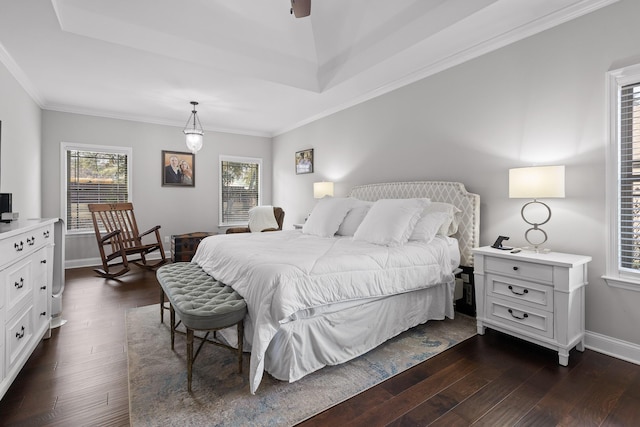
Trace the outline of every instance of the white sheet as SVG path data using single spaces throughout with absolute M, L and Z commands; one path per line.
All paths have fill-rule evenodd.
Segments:
M 387 247 L 353 240 L 349 237 L 324 238 L 307 235 L 297 230 L 268 233 L 252 233 L 212 236 L 202 241 L 192 262 L 198 263 L 205 271 L 217 279 L 233 287 L 248 303 L 248 316 L 245 335 L 251 346 L 250 381 L 252 394 L 257 388 L 263 375 L 265 351 L 281 324 L 287 323 L 296 312 L 338 302 L 367 299 L 427 288 L 436 284 L 453 282 L 448 239 L 435 239 L 432 243 L 410 242 L 400 247 Z

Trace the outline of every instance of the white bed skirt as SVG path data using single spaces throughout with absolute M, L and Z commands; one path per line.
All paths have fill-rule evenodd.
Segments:
M 330 312 L 326 312 L 321 315 L 297 320 L 282 324 L 269 346 L 265 356 L 265 370 L 274 377 L 283 381 L 293 382 L 325 366 L 343 363 L 365 353 L 391 338 L 413 327 L 431 320 L 442 320 L 446 317 L 454 319 L 454 309 L 453 305 L 455 282 L 434 286 L 430 288 L 369 301 L 347 309 Z

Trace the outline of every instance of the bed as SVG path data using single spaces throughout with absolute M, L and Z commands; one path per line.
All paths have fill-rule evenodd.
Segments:
M 479 196 L 466 191 L 464 184 L 453 182 L 399 182 L 356 186 L 346 198 L 320 199 L 302 230 L 212 236 L 202 240 L 192 261 L 218 280 L 234 288 L 247 302 L 248 312 L 245 322 L 245 345 L 251 352 L 249 380 L 251 392 L 255 394 L 265 371 L 279 380 L 293 382 L 325 366 L 343 363 L 365 353 L 405 330 L 428 321 L 454 317 L 453 298 L 455 283 L 454 273 L 459 265 L 473 266 L 471 249 L 478 245 L 479 223 Z M 445 208 L 450 215 L 424 214 L 436 206 Z M 233 333 L 225 337 L 233 342 Z

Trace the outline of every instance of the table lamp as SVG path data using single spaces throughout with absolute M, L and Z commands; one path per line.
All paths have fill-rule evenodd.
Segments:
M 326 196 L 333 196 L 334 192 L 334 182 L 316 182 L 313 184 L 314 190 L 314 198 L 318 199 L 322 198 Z
M 525 238 L 528 243 L 533 246 L 536 252 L 539 252 L 539 247 L 547 241 L 547 234 L 539 226 L 547 223 L 551 217 L 551 210 L 548 205 L 537 200 L 541 198 L 565 198 L 565 165 L 560 166 L 541 166 L 509 169 L 509 198 L 521 198 L 534 199 L 522 207 L 521 212 L 521 216 L 526 223 L 532 226 L 525 233 Z M 531 212 L 529 212 L 529 219 L 524 211 L 534 209 L 536 205 L 540 205 L 547 211 L 546 218 L 542 218 L 539 223 L 531 219 Z M 531 234 L 538 234 L 537 238 Z

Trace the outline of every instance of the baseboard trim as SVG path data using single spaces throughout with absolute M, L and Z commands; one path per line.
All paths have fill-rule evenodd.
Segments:
M 593 332 L 587 331 L 585 335 L 585 347 L 591 350 L 624 360 L 635 364 L 640 365 L 640 345 L 621 340 Z
M 88 258 L 72 260 L 65 260 L 65 269 L 81 268 L 86 267 L 99 267 L 103 264 L 101 258 Z M 160 259 L 160 254 L 156 252 L 146 257 L 149 260 L 156 260 Z M 171 261 L 171 255 L 170 251 L 165 251 L 165 257 Z

